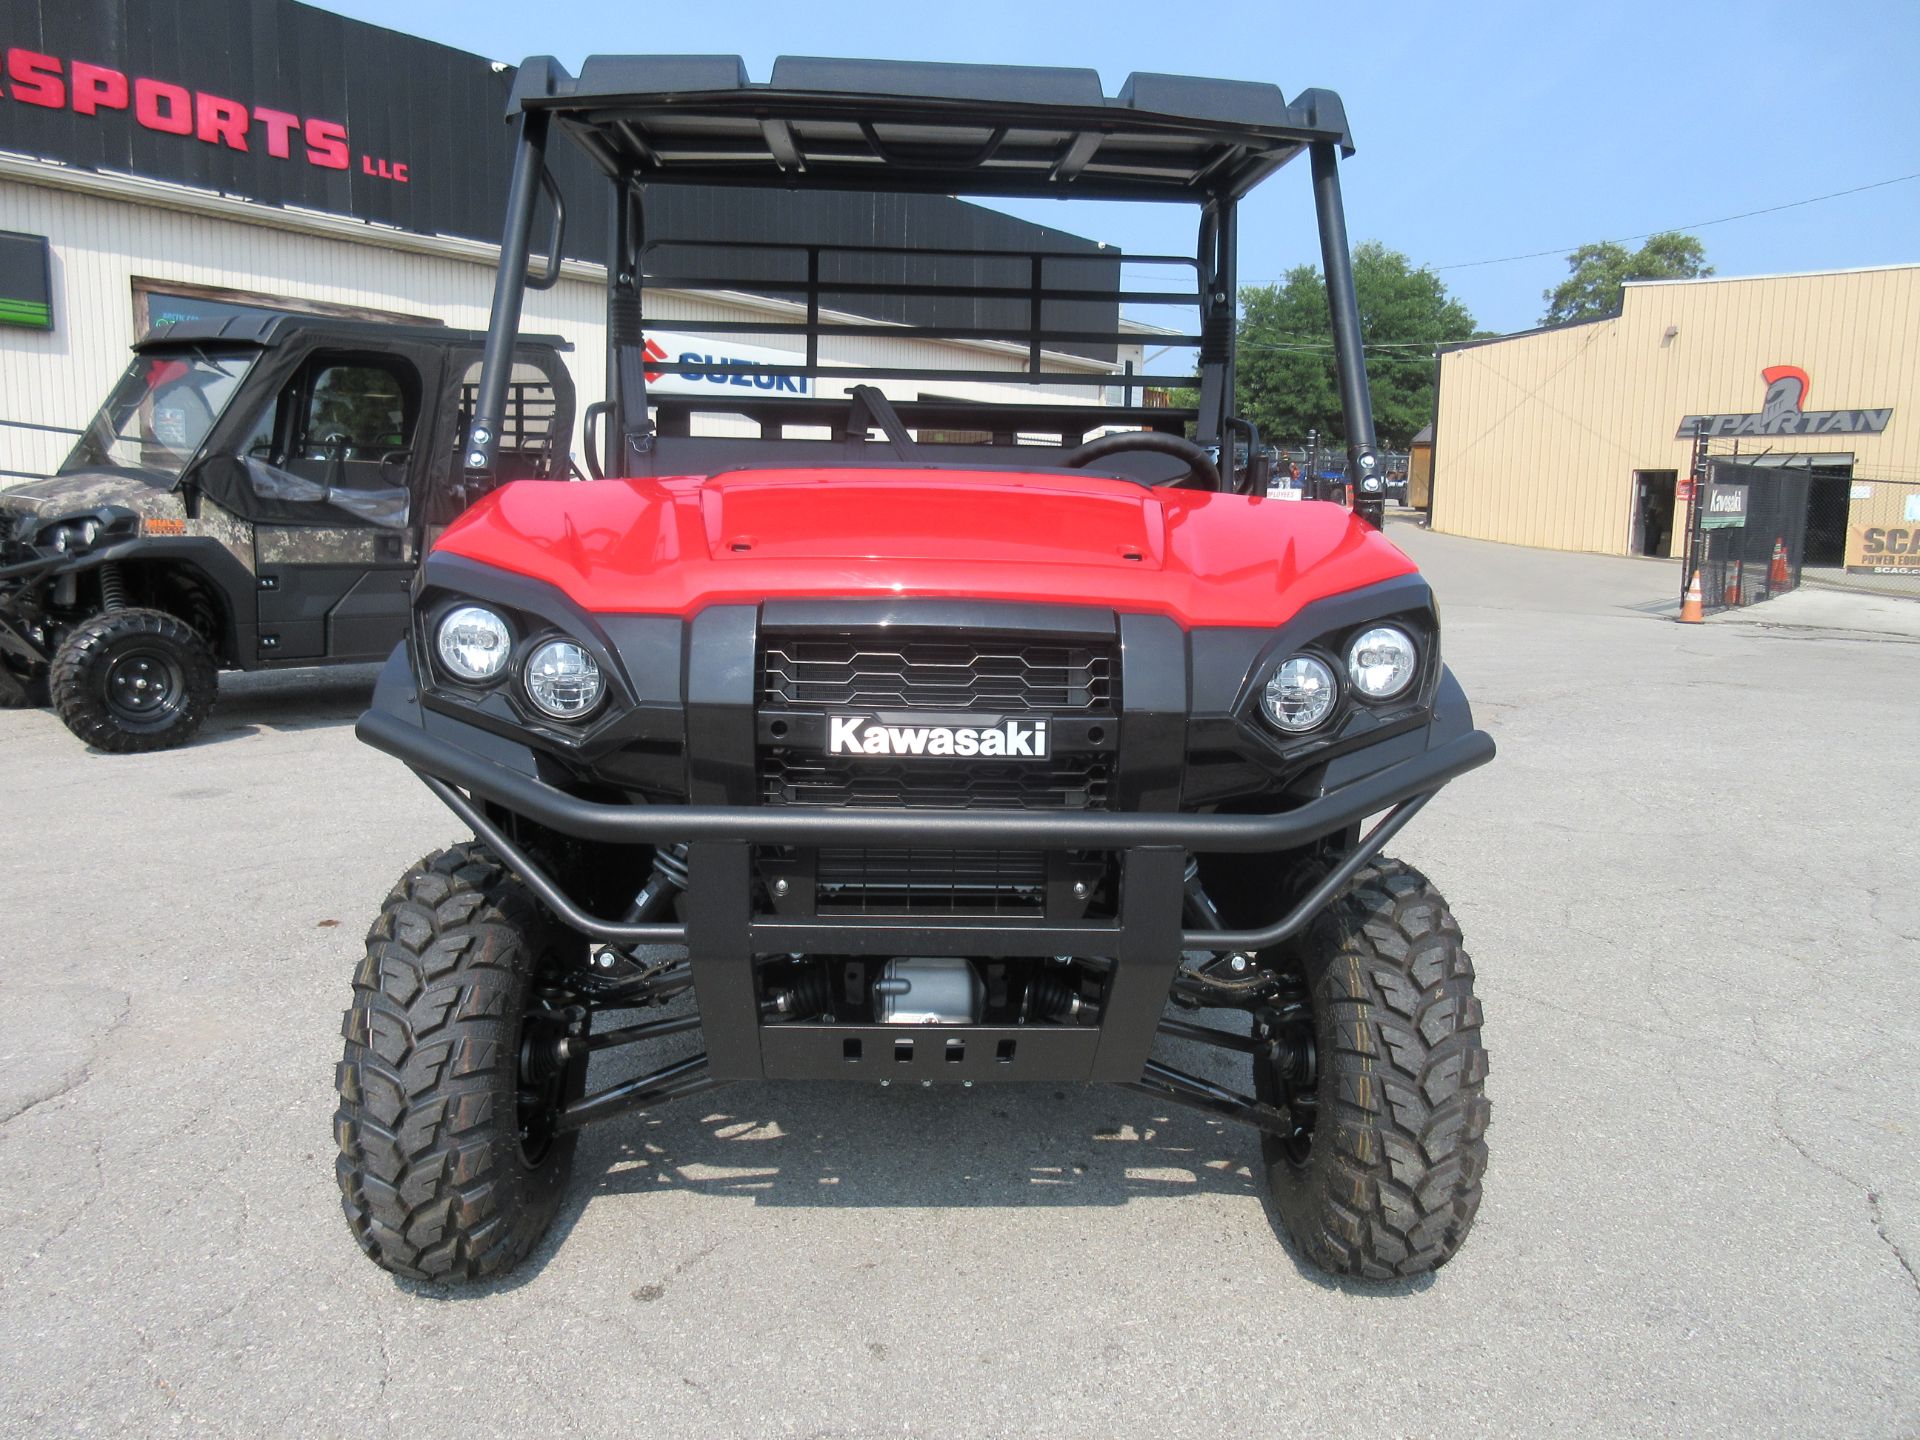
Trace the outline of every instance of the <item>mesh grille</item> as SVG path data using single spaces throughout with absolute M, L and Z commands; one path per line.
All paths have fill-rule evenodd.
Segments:
M 868 636 L 857 639 L 771 635 L 765 641 L 762 704 L 769 708 L 795 710 L 853 709 L 1036 714 L 1102 711 L 1112 708 L 1112 654 L 1109 646 L 984 637 L 925 638 Z
M 828 847 L 819 850 L 816 865 L 816 913 L 847 915 L 939 914 L 1000 916 L 1044 914 L 1045 906 L 1046 858 L 1042 852 Z
M 761 757 L 762 803 L 779 805 L 886 806 L 940 809 L 996 808 L 1030 810 L 1099 809 L 1109 808 L 1111 768 L 1105 756 L 1061 756 L 1046 762 L 1010 762 L 853 759 L 772 751 Z

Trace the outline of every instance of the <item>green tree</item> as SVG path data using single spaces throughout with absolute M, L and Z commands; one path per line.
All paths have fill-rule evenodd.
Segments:
M 1283 445 L 1302 444 L 1311 429 L 1332 447 L 1345 442 L 1324 277 L 1314 265 L 1290 269 L 1279 284 L 1243 287 L 1240 299 L 1237 401 L 1239 412 L 1259 425 L 1263 438 Z M 1385 443 L 1403 449 L 1414 433 L 1433 418 L 1433 347 L 1476 335 L 1474 319 L 1432 270 L 1414 266 L 1405 255 L 1369 240 L 1354 251 L 1354 272 L 1377 436 Z
M 1704 246 L 1696 237 L 1679 232 L 1663 232 L 1652 236 L 1635 252 L 1616 242 L 1608 241 L 1582 246 L 1567 256 L 1569 277 L 1554 289 L 1542 293 L 1549 305 L 1540 323 L 1547 326 L 1608 316 L 1620 308 L 1623 284 L 1631 280 L 1703 277 L 1715 272 L 1706 262 Z

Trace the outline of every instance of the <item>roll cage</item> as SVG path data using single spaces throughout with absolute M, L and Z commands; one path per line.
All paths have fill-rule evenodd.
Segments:
M 1304 151 L 1310 161 L 1351 475 L 1379 468 L 1337 164 L 1353 148 L 1340 98 L 1328 91 L 1304 90 L 1290 104 L 1275 85 L 1136 73 L 1110 98 L 1092 70 L 781 57 L 766 83 L 751 82 L 739 57 L 595 56 L 574 76 L 550 57 L 531 58 L 518 71 L 507 111 L 517 139 L 482 381 L 464 455 L 470 494 L 491 488 L 511 349 L 527 291 L 554 283 L 565 242 L 566 205 L 546 159 L 556 128 L 582 149 L 612 189 L 607 273 L 608 397 L 587 409 L 589 468 L 609 474 L 706 473 L 738 465 L 843 463 L 863 457 L 872 425 L 919 461 L 980 464 L 981 448 L 924 441 L 924 432 L 962 429 L 1004 446 L 1048 436 L 1061 453 L 1027 443 L 1016 458 L 1026 468 L 1056 464 L 1091 431 L 1119 424 L 1262 449 L 1252 424 L 1234 415 L 1237 203 L 1251 188 Z M 1200 213 L 1193 255 L 1124 255 L 1113 248 L 1024 250 L 741 241 L 698 247 L 647 234 L 644 187 L 671 184 L 760 188 L 777 197 L 805 190 L 923 193 L 967 197 L 1075 197 L 1194 204 Z M 749 364 L 715 355 L 649 356 L 643 328 L 647 287 L 771 295 L 791 303 L 791 320 L 672 320 L 675 331 L 801 337 L 805 351 L 790 364 Z M 996 342 L 1022 353 L 1018 370 L 829 364 L 822 342 L 865 337 Z M 1119 329 L 1120 302 L 1180 308 L 1193 322 L 1151 343 L 1195 354 L 1186 372 L 1124 374 L 1061 363 L 1141 339 Z M 868 381 L 1117 388 L 1121 405 L 1076 405 L 1054 392 L 1017 405 L 930 397 L 890 405 Z M 710 403 L 649 393 L 648 372 L 714 379 L 729 389 Z M 705 409 L 756 421 L 759 439 L 696 435 L 691 419 Z M 1121 287 L 1121 263 L 1177 277 L 1137 291 Z M 1195 404 L 1171 408 L 1144 404 L 1146 388 L 1192 390 Z M 536 212 L 548 197 L 543 263 L 534 270 Z M 1221 483 L 1251 491 L 1265 488 L 1257 464 Z M 821 382 L 862 387 L 847 398 L 820 399 Z

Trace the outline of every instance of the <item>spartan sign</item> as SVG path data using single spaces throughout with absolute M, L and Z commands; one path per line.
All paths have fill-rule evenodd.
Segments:
M 1703 434 L 1709 437 L 1777 436 L 1844 434 L 1878 434 L 1885 430 L 1893 412 L 1892 407 L 1809 412 L 1804 408 L 1810 391 L 1810 380 L 1806 371 L 1797 366 L 1781 365 L 1764 368 L 1761 374 L 1766 387 L 1760 412 L 1694 415 L 1683 417 L 1676 438 L 1690 439 Z
M 1775 421 L 1785 416 L 1800 416 L 1803 412 L 1810 385 L 1809 379 L 1805 371 L 1793 366 L 1775 366 L 1762 370 L 1762 377 L 1768 384 L 1760 415 L 1763 421 Z

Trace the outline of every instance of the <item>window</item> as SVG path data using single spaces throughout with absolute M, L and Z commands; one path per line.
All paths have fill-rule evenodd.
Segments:
M 335 364 L 320 370 L 314 379 L 305 404 L 298 444 L 303 451 L 322 451 L 342 445 L 350 457 L 407 448 L 410 430 L 405 397 L 397 376 L 389 369 L 357 364 Z
M 404 528 L 409 515 L 412 448 L 421 419 L 421 382 L 412 365 L 395 357 L 322 353 L 311 358 L 254 421 L 242 446 L 243 462 L 254 494 L 278 512 L 278 518 L 322 524 L 370 524 L 390 528 Z
M 217 419 L 232 400 L 255 359 L 254 352 L 221 353 L 196 350 L 184 355 L 145 355 L 136 357 L 60 469 L 62 473 L 107 468 L 132 472 L 157 485 L 172 484 L 199 449 Z

